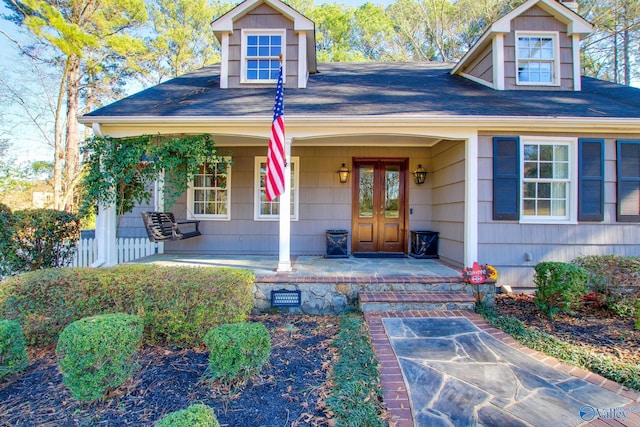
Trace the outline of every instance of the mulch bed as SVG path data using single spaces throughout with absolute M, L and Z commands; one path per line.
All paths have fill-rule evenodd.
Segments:
M 100 402 L 86 405 L 75 401 L 62 382 L 62 377 L 56 366 L 57 359 L 52 348 L 32 352 L 29 367 L 22 374 L 0 384 L 0 426 L 153 426 L 157 420 L 167 413 L 184 408 L 193 403 L 203 403 L 213 407 L 222 426 L 311 426 L 328 425 L 323 403 L 326 392 L 328 371 L 335 353 L 330 344 L 338 330 L 338 319 L 334 317 L 279 315 L 255 315 L 249 320 L 263 323 L 271 333 L 272 349 L 270 361 L 260 374 L 239 391 L 230 393 L 201 380 L 208 365 L 208 353 L 205 348 L 180 350 L 167 347 L 143 347 L 138 358 L 139 368 L 133 378 Z
M 496 309 L 504 316 L 516 317 L 527 326 L 550 334 L 564 341 L 588 348 L 597 353 L 605 353 L 620 361 L 628 363 L 640 363 L 640 330 L 635 329 L 634 319 L 620 317 L 615 313 L 591 303 L 587 303 L 576 310 L 573 315 L 559 313 L 552 319 L 545 316 L 535 304 L 532 296 L 522 295 L 503 295 L 496 295 Z

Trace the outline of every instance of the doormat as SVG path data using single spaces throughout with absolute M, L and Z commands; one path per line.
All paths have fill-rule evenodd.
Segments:
M 402 253 L 376 252 L 355 252 L 351 255 L 356 258 L 406 258 L 407 256 L 406 254 Z

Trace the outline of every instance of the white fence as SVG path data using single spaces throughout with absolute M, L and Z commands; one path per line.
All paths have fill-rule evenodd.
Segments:
M 155 243 L 146 238 L 118 238 L 117 245 L 118 263 L 122 263 L 131 261 L 157 253 L 157 248 Z M 69 265 L 75 267 L 84 267 L 91 266 L 97 258 L 97 241 L 93 238 L 81 239 L 77 244 L 77 250 L 75 255 Z

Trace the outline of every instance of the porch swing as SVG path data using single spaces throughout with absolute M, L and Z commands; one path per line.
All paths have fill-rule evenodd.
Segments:
M 173 213 L 169 212 L 143 212 L 141 213 L 149 240 L 153 242 L 172 241 L 182 240 L 194 237 L 200 236 L 199 226 L 200 220 L 176 221 Z M 186 225 L 194 230 L 184 231 L 177 226 Z

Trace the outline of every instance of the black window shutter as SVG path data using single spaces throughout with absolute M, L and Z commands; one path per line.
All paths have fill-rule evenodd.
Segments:
M 578 148 L 578 221 L 603 221 L 604 217 L 604 141 L 595 139 L 579 139 Z
M 493 220 L 519 220 L 519 207 L 520 203 L 519 196 L 520 191 L 519 156 L 519 137 L 494 137 L 493 142 Z
M 640 222 L 640 140 L 619 140 L 617 143 L 617 221 L 622 222 Z

